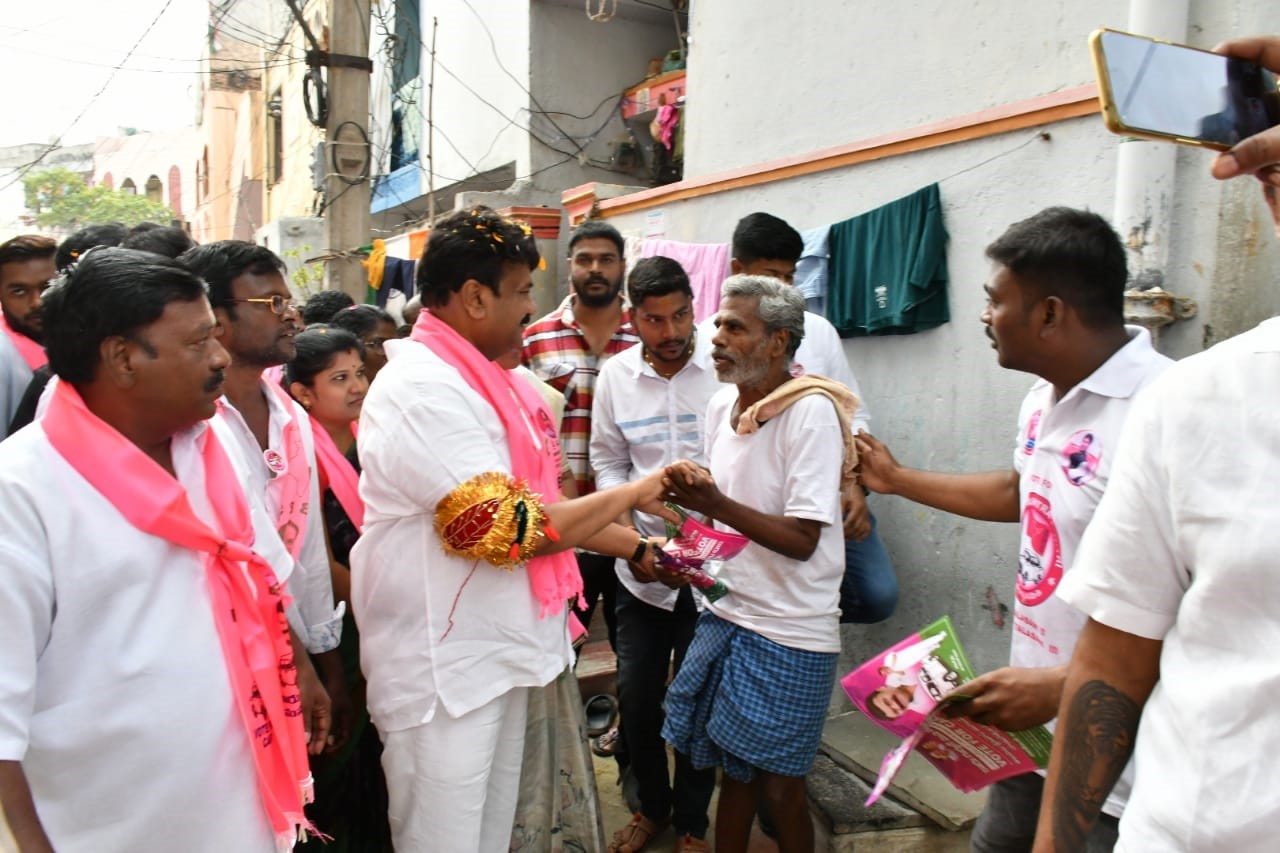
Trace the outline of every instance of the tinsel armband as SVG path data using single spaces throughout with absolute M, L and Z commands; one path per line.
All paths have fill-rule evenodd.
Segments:
M 498 567 L 510 570 L 532 558 L 545 532 L 546 519 L 541 500 L 529 491 L 526 483 L 500 472 L 487 472 L 467 480 L 455 488 L 437 504 L 434 520 L 435 529 L 446 552 L 467 559 L 482 559 Z

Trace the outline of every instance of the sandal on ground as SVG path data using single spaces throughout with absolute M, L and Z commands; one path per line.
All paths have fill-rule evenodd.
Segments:
M 616 752 L 619 744 L 620 736 L 619 729 L 616 726 L 603 733 L 592 742 L 591 749 L 594 754 L 601 757 L 612 757 Z
M 618 705 L 617 700 L 611 694 L 598 694 L 587 700 L 584 706 L 584 715 L 586 734 L 590 737 L 596 737 L 604 734 L 612 728 L 617 720 Z
M 696 837 L 687 833 L 677 838 L 674 849 L 674 853 L 710 853 L 711 849 L 707 841 L 702 838 Z
M 608 853 L 638 853 L 643 850 L 650 840 L 665 829 L 670 821 L 654 822 L 638 812 L 627 826 L 615 832 L 608 847 Z

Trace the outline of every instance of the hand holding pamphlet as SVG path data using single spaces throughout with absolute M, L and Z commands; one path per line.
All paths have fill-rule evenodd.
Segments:
M 723 561 L 737 555 L 749 544 L 750 539 L 739 534 L 719 531 L 693 518 L 682 508 L 672 504 L 666 505 L 683 519 L 679 527 L 667 521 L 667 542 L 658 553 L 659 563 L 665 568 L 688 576 L 691 584 L 710 601 L 714 602 L 730 592 L 726 585 L 703 570 L 706 561 Z
M 866 662 L 840 681 L 857 708 L 883 728 L 904 738 L 904 742 L 886 756 L 867 804 L 875 802 L 887 788 L 908 753 L 915 748 L 961 791 L 973 792 L 1002 779 L 1043 768 L 1048 762 L 1052 737 L 1042 725 L 1022 732 L 1007 732 L 963 718 L 947 718 L 940 710 L 948 703 L 970 699 L 955 693 L 956 687 L 977 677 L 946 615 Z

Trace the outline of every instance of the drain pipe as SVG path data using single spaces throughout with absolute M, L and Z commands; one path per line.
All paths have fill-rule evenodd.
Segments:
M 1195 313 L 1193 303 L 1189 314 L 1185 305 L 1190 300 L 1164 293 L 1165 273 L 1168 264 L 1170 225 L 1173 213 L 1177 154 L 1176 146 L 1167 142 L 1125 138 L 1118 147 L 1114 223 L 1128 250 L 1132 289 L 1126 295 L 1126 319 L 1150 328 L 1154 337 L 1158 328 Z M 1128 24 L 1129 32 L 1175 42 L 1185 42 L 1189 12 L 1189 0 L 1131 0 Z M 1169 304 L 1184 304 L 1183 310 L 1172 312 L 1151 309 Z

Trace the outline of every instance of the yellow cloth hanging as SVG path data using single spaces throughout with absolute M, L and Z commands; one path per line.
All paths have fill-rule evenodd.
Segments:
M 381 239 L 373 239 L 372 248 L 368 258 L 361 261 L 366 270 L 369 286 L 376 290 L 380 289 L 383 281 L 385 269 L 385 263 L 387 256 L 385 241 Z

